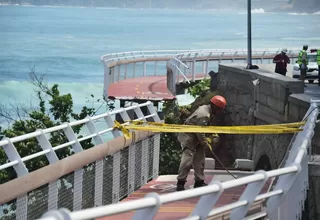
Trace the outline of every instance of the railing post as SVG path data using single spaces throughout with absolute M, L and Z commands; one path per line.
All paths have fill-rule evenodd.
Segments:
M 192 213 L 191 216 L 199 216 L 200 218 L 200 220 L 204 220 L 208 218 L 208 215 L 220 197 L 224 190 L 222 185 L 220 181 L 212 180 L 209 185 L 210 185 L 210 187 L 214 186 L 214 185 L 218 187 L 218 191 L 213 193 L 201 196 Z
M 41 135 L 36 137 L 39 144 L 43 151 L 44 150 L 49 150 L 49 153 L 46 154 L 46 156 L 50 164 L 57 162 L 59 160 L 54 150 L 53 149 L 51 144 L 45 135 L 42 129 L 38 129 L 37 132 L 38 130 L 41 134 Z
M 83 169 L 78 170 L 74 171 L 74 183 L 73 190 L 74 188 L 73 199 L 73 210 L 81 210 L 82 206 L 82 193 L 83 173 Z M 73 151 L 76 153 L 83 151 L 83 149 L 74 132 L 72 128 L 69 123 L 64 123 L 68 126 L 64 129 L 63 130 L 66 136 L 69 141 L 73 141 L 75 142 L 72 146 Z
M 41 135 L 36 137 L 39 143 L 39 144 L 43 150 L 50 150 L 50 152 L 46 154 L 46 156 L 50 164 L 57 162 L 59 160 L 54 150 L 53 149 L 51 144 L 44 133 L 42 129 L 37 130 L 40 131 Z M 58 190 L 57 181 L 56 181 L 49 183 L 48 190 L 48 209 L 56 209 L 58 205 L 57 203 L 58 201 Z
M 194 59 L 192 62 L 192 80 L 194 83 L 196 76 L 195 78 L 196 72 L 196 63 Z
M 19 154 L 17 150 L 9 138 L 5 138 L 2 140 L 5 140 L 9 143 L 5 145 L 4 144 L 3 148 L 10 162 L 11 161 L 18 161 L 18 164 L 14 165 L 13 167 L 18 176 L 19 177 L 23 176 L 29 173 Z M 25 195 L 18 197 L 17 199 L 16 208 L 17 206 L 16 213 L 16 219 L 18 220 L 23 219 L 27 219 L 27 218 L 28 198 L 26 193 Z
M 136 67 L 136 63 L 132 64 L 134 65 L 133 68 L 133 78 L 135 78 L 135 73 Z
M 260 181 L 250 183 L 242 194 L 239 200 L 240 201 L 245 200 L 247 201 L 247 205 L 236 208 L 232 210 L 230 215 L 230 219 L 243 219 L 246 215 L 250 207 L 253 203 L 256 197 L 261 191 L 268 179 L 268 176 L 266 172 L 262 170 L 258 171 L 254 174 L 262 174 L 264 177 L 264 179 Z
M 158 177 L 159 169 L 159 164 L 160 148 L 160 134 L 155 134 L 153 137 L 154 140 L 153 141 L 154 144 L 153 149 L 153 178 L 154 178 Z
M 124 79 L 127 79 L 127 65 L 129 64 L 125 64 L 125 72 Z
M 149 143 L 148 145 L 149 140 L 148 139 L 144 139 L 143 141 L 142 139 L 142 148 L 141 165 L 141 185 L 143 185 L 147 183 L 148 179 L 149 160 L 149 153 L 148 155 L 149 149 Z
M 145 116 L 142 111 L 140 107 L 137 106 L 137 107 L 133 109 L 137 117 L 137 118 L 141 120 L 141 117 L 143 121 L 146 121 Z
M 283 192 L 282 194 L 274 196 L 268 199 L 267 204 L 267 213 L 271 220 L 272 219 L 278 219 L 277 215 L 276 217 L 277 211 L 277 210 L 283 200 L 287 194 L 288 191 L 291 187 L 296 179 L 298 174 L 301 170 L 301 168 L 300 164 L 297 164 L 293 163 L 292 166 L 296 166 L 298 170 L 297 172 L 284 175 L 280 177 L 279 178 L 276 185 L 273 189 L 273 191 L 278 190 L 282 190 Z
M 143 76 L 146 76 L 147 74 L 147 69 L 146 62 L 143 62 Z
M 17 150 L 14 145 L 9 138 L 3 138 L 3 140 L 8 142 L 8 144 L 4 145 L 3 148 L 10 162 L 16 161 L 19 163 L 15 165 L 13 167 L 18 176 L 19 177 L 23 176 L 29 173 Z
M 204 74 L 204 77 L 206 80 L 207 74 L 205 71 L 205 64 L 202 60 L 202 74 Z
M 103 198 L 102 199 L 103 187 L 103 160 L 100 160 L 95 162 L 95 184 L 94 188 L 95 192 L 94 197 L 94 206 L 101 206 Z M 91 117 L 87 117 L 89 120 L 90 121 L 86 123 L 86 125 L 88 129 L 91 134 L 96 134 L 95 138 L 94 136 L 93 138 L 95 145 L 103 144 L 103 140 L 101 136 L 98 132 L 95 125 L 92 120 Z
M 150 220 L 154 219 L 154 217 L 161 205 L 161 203 L 159 195 L 155 193 L 150 193 L 144 198 L 154 198 L 156 202 L 156 205 L 153 207 L 142 209 L 137 211 L 135 215 L 134 215 L 132 219 L 135 220 Z
M 114 121 L 111 119 L 111 115 L 108 114 L 104 119 L 108 127 L 111 128 L 114 126 Z M 119 130 L 118 129 L 114 129 L 111 131 L 113 135 L 115 138 L 121 136 L 121 134 Z
M 121 155 L 120 156 L 120 151 L 119 151 L 113 154 L 113 171 L 112 176 L 113 174 L 112 192 L 112 203 L 116 203 L 119 201 L 120 181 L 120 161 L 121 163 L 120 159 Z
M 111 71 L 108 66 L 109 65 L 104 62 L 106 61 L 103 61 L 104 67 L 104 96 L 107 96 L 108 92 L 108 90 L 110 83 L 110 75 L 112 75 Z
M 115 82 L 115 67 L 113 67 L 109 70 L 111 71 L 110 74 L 111 74 L 109 78 L 109 84 L 108 86 L 109 88 L 110 82 L 113 83 Z
M 128 164 L 128 195 L 135 191 L 135 186 L 135 150 L 136 146 L 135 143 L 129 146 Z
M 153 118 L 154 122 L 159 122 L 161 121 L 159 116 L 158 115 L 153 103 L 150 101 L 149 100 L 149 104 L 147 106 L 148 110 L 151 115 L 155 115 L 151 118 Z
M 121 68 L 121 64 L 120 64 L 116 67 L 118 68 L 117 81 L 120 81 Z

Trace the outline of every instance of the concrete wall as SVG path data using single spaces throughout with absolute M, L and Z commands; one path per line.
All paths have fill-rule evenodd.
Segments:
M 226 122 L 230 125 L 252 125 L 294 122 L 301 121 L 305 115 L 310 105 L 310 96 L 304 94 L 304 84 L 298 80 L 287 77 L 267 71 L 259 70 L 247 70 L 240 66 L 228 65 L 219 65 L 218 86 L 219 93 L 227 99 L 228 105 L 227 109 L 228 113 Z M 262 155 L 267 155 L 270 161 L 271 169 L 278 168 L 285 155 L 292 136 L 291 134 L 281 134 L 277 135 L 230 135 L 226 144 L 233 147 L 234 158 L 249 159 L 253 160 L 256 167 Z M 312 171 L 310 168 L 310 188 L 308 194 L 308 209 L 307 213 L 311 213 L 308 219 L 320 219 L 320 164 L 312 166 Z M 312 144 L 312 153 L 320 155 L 320 124 L 315 128 L 315 133 Z
M 269 72 L 258 70 L 247 70 L 243 67 L 231 65 L 220 65 L 218 77 L 219 82 L 218 89 L 221 95 L 226 97 L 228 104 L 227 110 L 230 112 L 228 121 L 230 125 L 249 125 L 268 124 L 290 122 L 296 121 L 296 117 L 289 117 L 289 96 L 293 93 L 303 93 L 304 89 L 304 85 L 300 81 Z M 280 135 L 235 135 L 230 137 L 230 141 L 234 147 L 234 153 L 236 158 L 251 159 L 257 164 L 262 155 L 266 154 L 269 158 L 273 169 L 278 167 L 285 153 L 292 136 L 291 134 L 282 134 Z

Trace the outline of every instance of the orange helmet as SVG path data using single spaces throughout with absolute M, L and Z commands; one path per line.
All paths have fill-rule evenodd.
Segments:
M 211 103 L 220 108 L 224 109 L 226 107 L 227 103 L 226 99 L 223 97 L 219 95 L 217 95 L 213 97 L 212 96 Z

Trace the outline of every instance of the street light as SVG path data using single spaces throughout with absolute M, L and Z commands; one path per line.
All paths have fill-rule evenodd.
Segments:
M 247 0 L 247 44 L 248 48 L 247 55 L 247 69 L 251 69 L 252 65 L 252 50 L 251 33 L 251 0 Z

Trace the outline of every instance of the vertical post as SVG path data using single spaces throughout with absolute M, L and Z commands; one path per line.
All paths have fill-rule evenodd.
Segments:
M 74 189 L 73 198 L 73 209 L 74 211 L 79 210 L 81 210 L 82 206 L 82 193 L 83 173 L 83 169 L 79 169 L 74 171 L 74 186 L 73 191 Z M 79 152 L 83 151 L 83 149 L 80 143 L 77 138 L 77 137 L 72 128 L 70 125 L 71 124 L 66 123 L 67 127 L 64 129 L 63 130 L 68 140 L 69 141 L 73 141 L 76 143 L 72 144 L 72 148 L 75 153 L 79 153 Z
M 7 140 L 8 144 L 4 145 L 3 148 L 7 157 L 10 161 L 10 162 L 15 161 L 19 162 L 15 165 L 13 167 L 18 177 L 20 177 L 28 174 L 28 171 L 17 150 L 10 139 L 8 138 L 4 138 L 4 140 Z M 16 209 L 16 219 L 27 219 L 28 205 L 28 195 L 27 193 L 17 198 Z
M 120 63 L 117 67 L 118 67 L 117 81 L 120 81 L 121 67 Z
M 103 203 L 102 192 L 103 194 L 103 159 L 95 162 L 95 173 L 94 198 L 94 204 L 97 208 L 97 206 L 101 206 Z M 103 140 L 100 134 L 99 134 L 95 125 L 90 116 L 89 118 L 88 116 L 89 122 L 86 123 L 86 125 L 91 135 L 92 134 L 96 134 L 95 138 L 94 136 L 93 138 L 95 145 L 103 144 Z
M 127 65 L 129 64 L 125 64 L 125 72 L 124 79 L 127 79 Z
M 133 68 L 133 78 L 135 78 L 135 75 L 136 63 L 132 64 L 134 65 Z
M 252 65 L 252 48 L 251 41 L 252 43 L 251 34 L 251 0 L 248 0 L 247 3 L 247 8 L 248 6 L 247 13 L 247 27 L 248 25 L 247 34 L 248 47 L 247 58 L 247 69 L 250 69 Z
M 146 62 L 143 62 L 143 76 L 146 76 L 147 74 L 147 67 Z
M 110 83 L 110 75 L 112 75 L 111 72 L 111 68 L 110 70 L 108 66 L 103 60 L 104 68 L 104 96 L 107 97 L 108 95 L 108 90 Z

